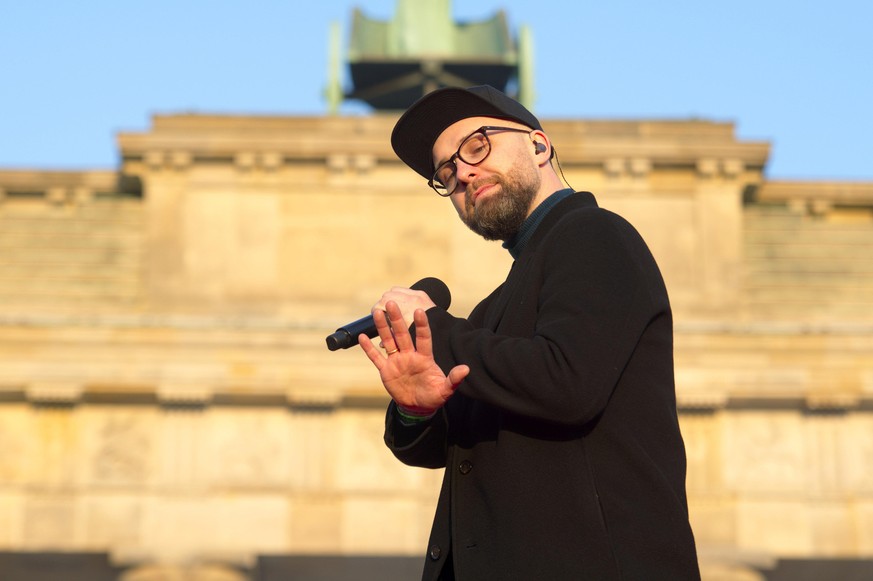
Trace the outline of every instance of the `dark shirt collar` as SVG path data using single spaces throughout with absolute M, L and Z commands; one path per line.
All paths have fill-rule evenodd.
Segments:
M 503 243 L 502 247 L 506 248 L 515 260 L 519 257 L 542 220 L 551 209 L 561 201 L 570 195 L 575 191 L 571 188 L 567 188 L 555 192 L 545 199 L 525 220 L 522 224 L 518 232 L 511 238 Z

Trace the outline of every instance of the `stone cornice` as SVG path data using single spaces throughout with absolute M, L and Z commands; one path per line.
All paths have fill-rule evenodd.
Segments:
M 397 160 L 388 143 L 394 116 L 377 115 L 365 117 L 260 117 L 188 115 L 154 117 L 152 130 L 147 133 L 122 133 L 117 136 L 123 159 L 145 158 L 152 152 L 186 152 L 193 160 L 222 158 L 235 161 L 238 152 L 275 152 L 287 159 L 297 161 L 324 160 L 338 151 L 346 153 L 367 153 L 376 155 L 381 159 Z
M 770 147 L 769 143 L 740 141 L 735 138 L 733 123 L 716 122 L 697 120 L 649 120 L 627 121 L 593 120 L 543 120 L 544 126 L 556 147 L 562 164 L 588 164 L 605 162 L 612 158 L 648 158 L 653 166 L 681 166 L 698 167 L 700 160 L 737 160 L 747 167 L 760 170 L 766 164 Z
M 329 353 L 324 343 L 329 323 L 207 318 L 143 320 L 140 327 L 132 318 L 25 320 L 20 317 L 0 324 L 0 350 L 8 355 L 0 369 L 0 401 L 29 401 L 36 405 L 70 405 L 116 401 L 175 407 L 222 405 L 243 402 L 263 405 L 321 409 L 383 405 L 387 400 L 367 360 L 358 352 Z M 801 409 L 821 413 L 873 409 L 873 336 L 870 327 L 814 332 L 778 327 L 733 328 L 686 324 L 677 326 L 675 338 L 677 401 L 681 410 L 705 412 L 728 408 L 757 409 Z M 35 374 L 16 364 L 13 354 L 31 349 L 41 344 L 48 364 Z M 177 352 L 197 353 L 196 359 L 178 360 Z M 46 329 L 51 329 L 51 340 L 46 342 Z
M 847 206 L 873 206 L 873 182 L 863 183 L 854 182 L 796 181 L 766 181 L 756 192 L 755 201 L 763 203 L 782 203 L 795 204 L 799 202 L 804 203 L 822 203 Z
M 94 190 L 112 192 L 118 187 L 119 175 L 117 171 L 103 170 L 66 171 L 56 170 L 0 169 L 0 188 L 8 192 L 23 191 L 42 191 L 57 187 L 86 187 Z
M 186 115 L 156 116 L 150 131 L 143 133 L 122 133 L 117 137 L 123 160 L 146 160 L 151 156 L 174 156 L 195 162 L 199 160 L 236 160 L 240 152 L 255 154 L 269 153 L 283 162 L 324 161 L 337 154 L 366 154 L 383 163 L 399 163 L 389 144 L 390 134 L 397 117 L 392 114 L 375 114 L 363 117 L 293 117 Z M 601 165 L 613 163 L 615 159 L 646 160 L 646 169 L 681 166 L 697 171 L 701 160 L 728 160 L 721 164 L 727 167 L 734 165 L 760 171 L 766 163 L 770 145 L 765 142 L 740 142 L 735 137 L 733 124 L 698 120 L 578 121 L 553 119 L 542 121 L 558 151 L 561 163 L 567 165 Z

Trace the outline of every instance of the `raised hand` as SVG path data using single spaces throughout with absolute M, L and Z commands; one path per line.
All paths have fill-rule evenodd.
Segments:
M 389 300 L 385 306 L 386 310 L 374 309 L 373 316 L 385 355 L 363 333 L 359 338 L 359 344 L 379 372 L 383 385 L 397 404 L 416 413 L 429 413 L 443 406 L 470 371 L 467 365 L 455 366 L 446 376 L 435 361 L 432 350 L 432 335 L 424 309 L 416 309 L 413 316 L 416 339 L 414 345 L 399 306 L 395 301 Z

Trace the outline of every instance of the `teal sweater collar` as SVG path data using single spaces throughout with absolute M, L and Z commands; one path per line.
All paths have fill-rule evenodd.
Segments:
M 525 220 L 522 224 L 518 232 L 511 238 L 503 243 L 502 246 L 509 251 L 513 259 L 518 259 L 530 239 L 538 226 L 549 211 L 556 205 L 575 191 L 571 188 L 567 188 L 555 192 L 545 199 Z

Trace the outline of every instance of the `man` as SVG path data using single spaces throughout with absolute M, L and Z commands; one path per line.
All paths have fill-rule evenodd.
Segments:
M 463 320 L 436 306 L 424 292 L 396 287 L 385 293 L 373 311 L 384 354 L 363 334 L 359 340 L 393 400 L 387 412 L 385 442 L 406 465 L 446 469 L 422 577 L 426 580 L 699 580 L 694 540 L 688 521 L 685 487 L 685 455 L 677 418 L 673 377 L 671 310 L 659 269 L 641 237 L 624 219 L 598 207 L 591 193 L 565 190 L 551 164 L 553 145 L 537 119 L 523 106 L 491 87 L 438 89 L 419 100 L 397 121 L 391 144 L 400 158 L 451 201 L 463 222 L 486 239 L 500 240 L 516 260 L 505 282 Z

